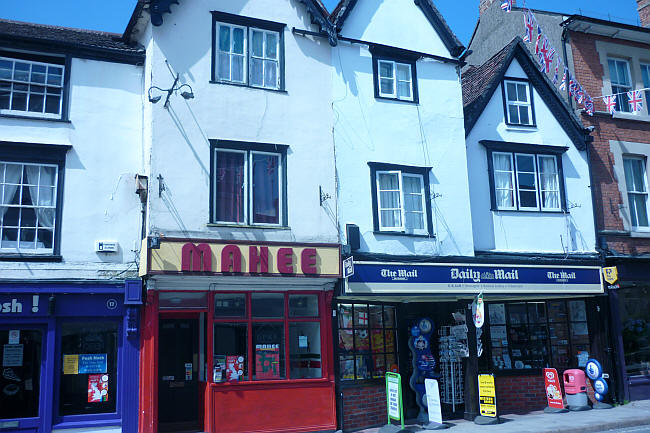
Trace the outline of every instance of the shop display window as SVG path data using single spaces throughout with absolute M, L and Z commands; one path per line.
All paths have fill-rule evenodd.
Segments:
M 214 294 L 213 353 L 213 383 L 316 378 L 322 378 L 321 329 L 318 294 L 292 294 L 277 292 L 263 292 L 239 293 L 218 293 Z
M 583 367 L 589 357 L 589 333 L 587 321 L 586 304 L 584 300 L 557 300 L 555 301 L 497 303 L 488 305 L 488 321 L 490 344 L 490 354 L 492 366 L 498 370 L 514 370 L 537 369 L 548 367 L 563 369 L 574 367 Z
M 646 287 L 630 287 L 619 289 L 619 311 L 621 320 L 623 345 L 626 371 L 629 376 L 650 376 L 650 288 Z
M 338 349 L 339 371 L 341 380 L 360 380 L 384 377 L 386 371 L 397 371 L 397 358 L 396 354 L 397 346 L 395 312 L 395 307 L 386 305 L 356 304 L 339 304 L 337 313 L 338 321 Z
M 119 343 L 119 324 L 115 322 L 71 322 L 61 324 L 61 368 L 59 374 L 60 379 L 59 416 L 110 413 L 116 413 L 116 400 L 118 383 L 117 376 L 118 351 Z
M 43 333 L 39 330 L 12 328 L 14 329 L 0 329 L 0 357 L 2 364 L 0 379 L 0 420 L 7 419 L 26 418 L 39 416 L 39 404 L 41 368 L 41 360 Z

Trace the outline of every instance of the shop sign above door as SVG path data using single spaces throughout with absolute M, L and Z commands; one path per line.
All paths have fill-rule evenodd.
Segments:
M 258 244 L 249 242 L 177 239 L 162 238 L 158 249 L 147 249 L 147 257 L 142 257 L 140 270 L 146 270 L 146 274 L 189 273 L 231 275 L 286 276 L 320 277 L 339 278 L 341 273 L 339 245 L 333 244 L 290 244 L 268 243 Z
M 476 294 L 482 292 L 486 294 L 596 294 L 603 293 L 601 267 L 576 267 L 520 265 L 458 264 L 424 264 L 355 262 L 355 273 L 346 280 L 346 294 L 416 294 L 420 295 L 431 294 Z

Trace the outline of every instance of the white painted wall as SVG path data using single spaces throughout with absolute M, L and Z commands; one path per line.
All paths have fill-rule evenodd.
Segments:
M 121 278 L 136 276 L 134 245 L 139 249 L 140 215 L 140 201 L 135 192 L 135 174 L 142 171 L 141 141 L 142 121 L 142 67 L 115 63 L 73 58 L 70 67 L 70 82 L 69 123 L 35 120 L 0 118 L 0 140 L 20 142 L 71 145 L 72 149 L 67 152 L 65 172 L 61 240 L 62 263 L 0 262 L 0 274 L 7 279 L 69 279 L 74 278 L 105 279 L 117 274 Z M 94 240 L 111 240 L 119 242 L 120 247 L 118 253 L 95 253 Z
M 374 95 L 372 57 L 366 46 L 341 42 L 333 51 L 334 77 L 333 104 L 339 202 L 340 228 L 344 240 L 345 225 L 351 223 L 359 226 L 361 234 L 361 251 L 367 252 L 406 255 L 473 255 L 473 250 L 460 79 L 455 66 L 428 59 L 420 59 L 416 64 L 420 104 L 376 99 Z M 430 166 L 430 188 L 434 238 L 374 233 L 370 174 L 369 161 L 415 166 Z M 402 5 L 399 14 L 394 9 L 395 1 L 385 0 L 376 14 L 367 9 L 377 8 L 377 2 L 359 1 L 345 25 L 341 34 L 366 39 L 380 40 L 383 44 L 421 51 L 431 51 L 412 40 L 411 35 L 427 35 L 421 39 L 434 41 L 438 39 L 430 34 L 433 30 L 419 8 L 412 2 L 396 2 Z M 387 16 L 388 11 L 411 19 L 409 26 L 395 26 L 402 33 L 398 35 L 393 32 L 394 22 Z M 378 36 L 371 38 L 368 32 Z M 423 19 L 414 19 L 420 14 Z
M 180 75 L 180 83 L 191 84 L 196 98 L 187 102 L 178 95 L 172 96 L 168 109 L 164 109 L 162 101 L 155 105 L 148 104 L 145 116 L 149 125 L 145 126 L 151 176 L 148 230 L 170 236 L 293 242 L 338 242 L 336 223 L 334 166 L 332 134 L 330 47 L 326 39 L 311 39 L 291 34 L 292 27 L 317 31 L 304 5 L 295 0 L 279 2 L 270 0 L 206 0 L 172 6 L 172 14 L 164 14 L 164 24 L 159 27 L 151 27 L 141 35 L 140 42 L 147 47 L 147 80 L 158 87 L 167 88 L 174 82 L 167 66 Z M 235 228 L 209 226 L 210 178 L 210 139 L 219 139 L 288 145 L 287 160 L 288 229 Z M 212 19 L 210 12 L 215 10 L 287 24 L 284 31 L 286 92 L 281 92 L 211 83 Z M 319 198 L 319 186 L 332 197 L 321 208 Z M 159 196 L 157 175 L 164 177 L 165 190 Z
M 502 91 L 500 85 L 495 91 L 485 109 L 467 138 L 469 177 L 474 244 L 477 251 L 545 252 L 550 253 L 579 252 L 595 252 L 595 236 L 587 157 L 585 151 L 578 151 L 535 89 L 533 93 L 537 129 L 507 126 L 504 117 Z M 565 147 L 570 148 L 562 157 L 566 195 L 570 210 L 565 214 L 554 214 L 535 212 L 491 211 L 487 155 L 486 149 L 480 144 L 479 140 L 491 140 Z M 506 73 L 506 77 L 528 78 L 516 59 L 512 61 Z
M 341 34 L 345 37 L 431 54 L 447 57 L 451 57 L 450 53 L 435 30 L 431 25 L 420 8 L 411 1 L 399 0 L 372 0 L 368 1 L 358 1 L 345 21 Z

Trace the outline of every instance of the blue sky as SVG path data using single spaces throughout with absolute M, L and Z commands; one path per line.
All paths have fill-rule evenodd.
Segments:
M 109 1 L 93 0 L 0 0 L 0 18 L 80 28 L 84 28 L 121 33 L 126 26 L 137 0 L 113 0 Z M 638 17 L 635 0 L 527 0 L 526 6 L 532 8 L 567 13 L 577 13 L 603 19 L 609 19 L 630 24 L 638 24 Z M 470 38 L 478 16 L 478 0 L 433 0 L 442 13 L 452 29 L 466 45 Z M 328 8 L 333 8 L 338 0 L 323 0 Z M 178 0 L 182 4 L 171 7 L 181 7 L 192 0 Z M 523 6 L 523 0 L 516 0 L 519 6 Z

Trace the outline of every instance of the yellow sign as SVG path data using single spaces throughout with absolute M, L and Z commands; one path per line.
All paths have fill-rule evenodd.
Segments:
M 494 381 L 494 376 L 490 374 L 482 374 L 478 376 L 479 390 L 479 395 L 480 415 L 490 417 L 497 417 L 496 399 L 496 395 Z
M 159 247 L 144 249 L 141 259 L 141 274 L 144 270 L 148 274 L 162 274 L 191 273 L 205 275 L 219 275 L 290 276 L 339 278 L 341 273 L 340 250 L 338 244 L 298 244 L 258 243 L 235 241 L 161 238 Z
M 618 279 L 618 275 L 617 268 L 618 267 L 615 266 L 611 267 L 607 267 L 603 268 L 603 272 L 604 278 L 609 284 L 614 284 Z
M 72 355 L 64 355 L 63 360 L 63 371 L 64 375 L 78 375 L 79 355 L 74 354 Z

